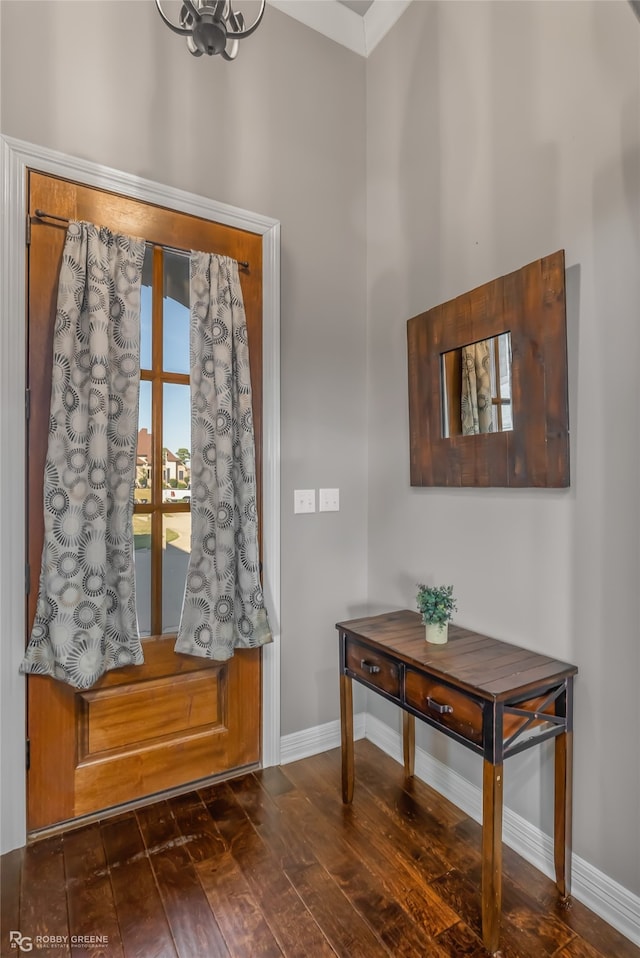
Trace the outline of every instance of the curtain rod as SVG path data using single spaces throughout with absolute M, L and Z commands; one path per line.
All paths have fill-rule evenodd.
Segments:
M 31 219 L 35 218 L 39 220 L 50 219 L 66 223 L 71 222 L 67 217 L 63 217 L 58 215 L 50 214 L 40 209 L 35 209 L 34 215 Z M 151 241 L 145 241 L 146 245 L 160 246 L 165 251 L 187 256 L 189 255 L 189 251 L 159 243 L 154 243 Z M 240 268 L 249 269 L 249 261 L 237 261 Z

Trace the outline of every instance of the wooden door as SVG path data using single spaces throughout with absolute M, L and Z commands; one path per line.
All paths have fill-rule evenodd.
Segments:
M 163 561 L 167 562 L 170 524 L 185 526 L 189 519 L 186 483 L 170 480 L 170 466 L 179 467 L 174 452 L 163 445 L 163 421 L 166 398 L 152 403 L 145 451 L 138 445 L 141 478 L 135 495 L 134 522 L 149 532 L 149 562 L 148 638 L 143 639 L 145 665 L 109 671 L 88 691 L 79 691 L 48 677 L 28 676 L 28 733 L 31 751 L 28 778 L 28 827 L 30 832 L 259 762 L 261 714 L 261 650 L 239 650 L 230 661 L 219 663 L 174 653 L 175 636 L 162 624 L 169 614 L 163 606 Z M 144 237 L 149 243 L 144 271 L 153 290 L 150 323 L 153 331 L 149 362 L 142 361 L 141 387 L 157 400 L 165 387 L 188 390 L 188 371 L 163 373 L 161 341 L 163 303 L 169 295 L 166 264 L 182 250 L 197 249 L 225 254 L 249 265 L 240 271 L 249 335 L 259 504 L 261 500 L 262 368 L 262 241 L 258 235 L 31 171 L 29 177 L 31 232 L 28 254 L 28 385 L 30 396 L 27 447 L 27 546 L 31 586 L 27 596 L 27 622 L 30 629 L 36 606 L 43 538 L 42 480 L 46 453 L 51 380 L 51 361 L 58 278 L 67 224 L 49 217 L 35 218 L 36 209 L 67 219 L 86 220 L 125 234 Z M 173 498 L 169 490 L 176 483 L 182 496 Z

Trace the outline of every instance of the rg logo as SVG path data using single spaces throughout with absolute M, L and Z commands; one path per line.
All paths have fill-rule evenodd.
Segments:
M 9 939 L 12 950 L 17 948 L 22 952 L 30 952 L 33 948 L 33 943 L 31 937 L 23 936 L 20 931 L 9 931 Z

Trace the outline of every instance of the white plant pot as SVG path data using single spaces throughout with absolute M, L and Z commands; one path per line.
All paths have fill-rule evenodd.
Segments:
M 448 640 L 448 622 L 443 624 L 425 624 L 426 641 L 431 644 L 445 644 Z

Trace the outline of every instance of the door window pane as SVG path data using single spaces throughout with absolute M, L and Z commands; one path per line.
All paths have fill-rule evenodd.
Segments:
M 178 512 L 163 516 L 162 595 L 162 634 L 177 633 L 182 607 L 191 543 L 191 512 Z
M 133 519 L 136 590 L 136 604 L 139 630 L 142 637 L 149 636 L 151 632 L 151 515 L 134 514 Z
M 141 369 L 150 370 L 152 363 L 152 248 L 147 245 L 144 258 L 141 285 L 141 340 L 140 361 Z
M 138 435 L 136 457 L 136 475 L 134 497 L 135 503 L 151 503 L 152 483 L 152 445 L 151 422 L 151 383 L 147 381 L 141 381 L 140 385 Z
M 183 493 L 190 488 L 190 446 L 191 442 L 190 421 L 190 387 L 186 384 L 165 383 L 163 388 L 163 498 L 167 501 L 178 501 L 186 496 L 164 495 L 166 490 Z
M 189 258 L 185 255 L 165 251 L 164 257 L 163 322 L 163 364 L 165 372 L 170 372 L 188 374 L 190 369 L 189 356 Z

